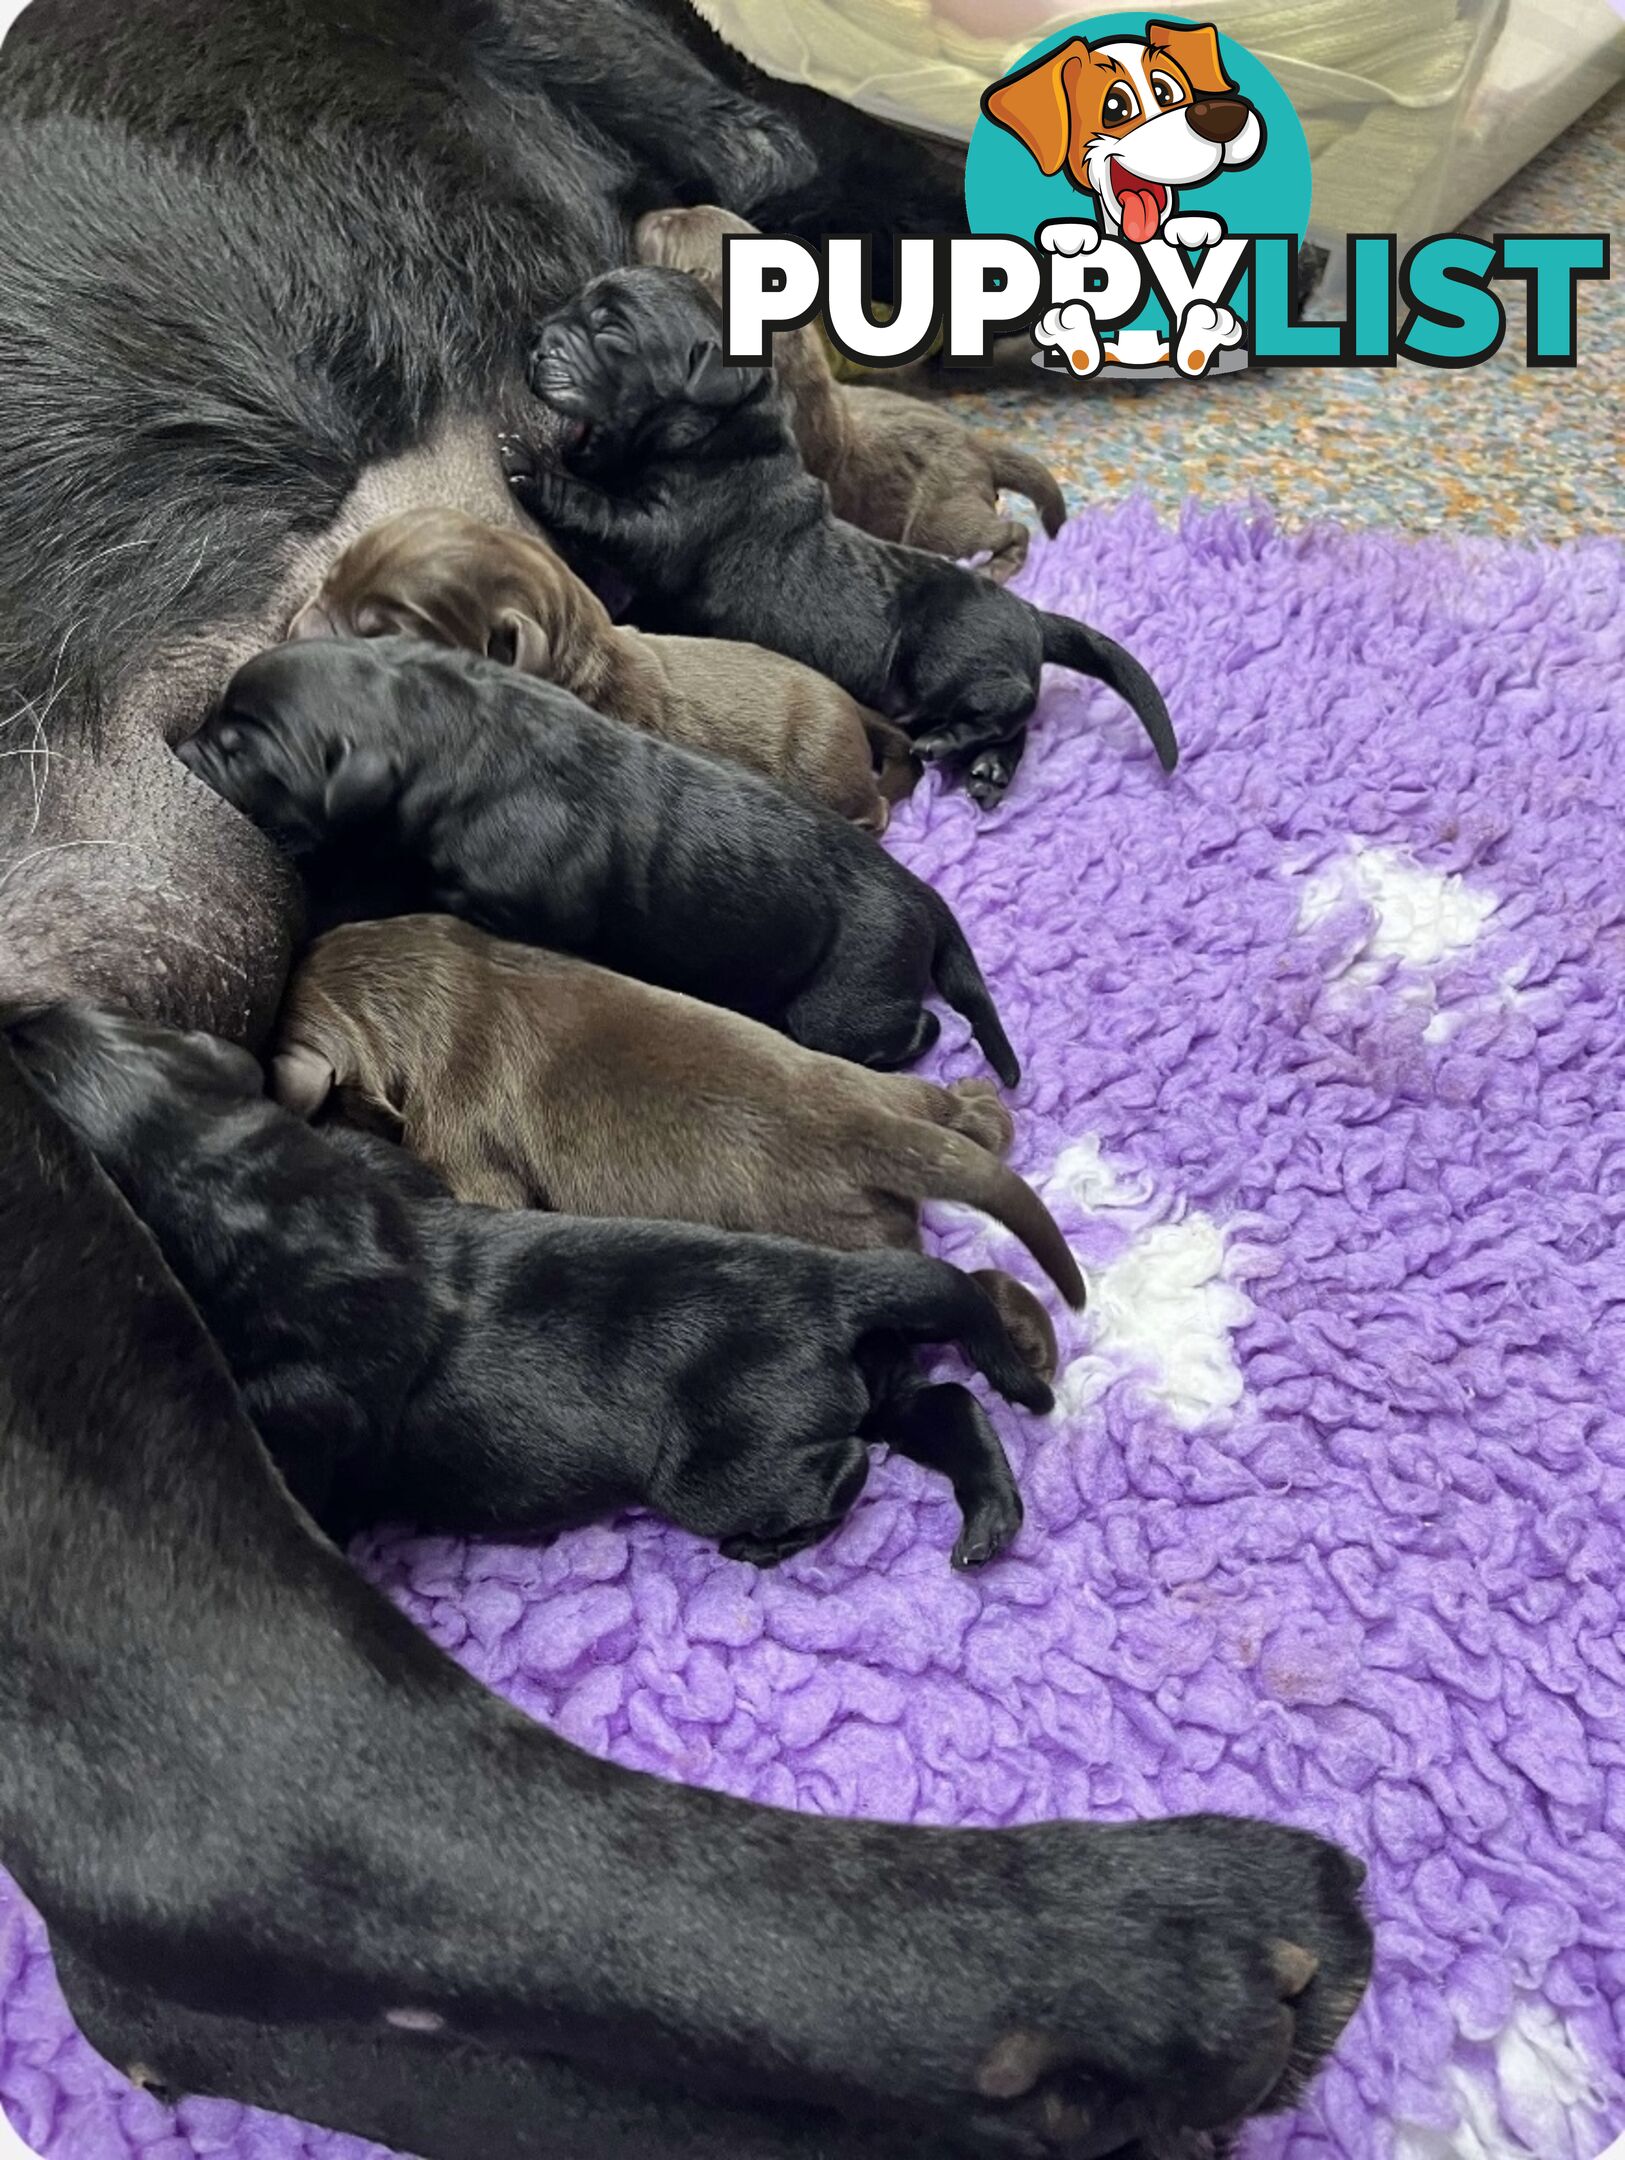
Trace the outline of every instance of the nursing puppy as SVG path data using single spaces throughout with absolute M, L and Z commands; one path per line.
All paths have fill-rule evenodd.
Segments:
M 884 1068 L 910 1063 L 935 1043 L 941 1024 L 921 1003 L 933 986 L 970 1021 L 975 1038 L 1006 1086 L 1020 1071 L 970 947 L 945 901 L 851 825 L 751 775 L 605 720 L 565 692 L 487 660 L 394 638 L 285 644 L 258 655 L 232 679 L 221 710 L 178 752 L 187 765 L 300 859 L 325 918 L 426 909 L 460 915 L 499 935 L 554 947 L 781 1026 L 803 1046 Z
M 806 468 L 828 486 L 834 515 L 876 536 L 955 559 L 986 555 L 985 573 L 1002 584 L 1026 561 L 1030 538 L 1027 525 L 999 514 L 1000 490 L 1013 490 L 1030 498 L 1051 538 L 1065 521 L 1065 503 L 1053 475 L 1038 459 L 968 427 L 940 405 L 879 387 L 837 383 L 819 329 L 811 324 L 775 334 L 773 368 L 789 402 L 791 427 Z M 635 245 L 640 262 L 689 272 L 720 302 L 725 238 L 758 231 L 746 219 L 714 206 L 651 211 L 636 228 Z
M 815 1541 L 849 1512 L 868 1475 L 867 1440 L 879 1438 L 952 1478 L 966 1515 L 955 1564 L 989 1560 L 1020 1527 L 1021 1506 L 1000 1442 L 966 1390 L 925 1388 L 906 1357 L 911 1342 L 954 1342 L 1007 1398 L 1044 1411 L 1052 1400 L 981 1283 L 919 1253 L 835 1254 L 807 1245 L 674 1224 L 603 1222 L 465 1206 L 448 1198 L 424 1169 L 383 1142 L 349 1135 L 337 1146 L 262 1097 L 259 1065 L 240 1048 L 73 1004 L 14 1017 L 6 1031 L 21 1065 L 125 1194 L 214 1335 L 295 1497 L 338 1536 L 392 1513 L 446 1530 L 532 1532 L 639 1504 L 764 1566 Z
M 719 309 L 697 281 L 677 271 L 636 267 L 601 276 L 544 324 L 532 365 L 532 388 L 566 420 L 561 466 L 542 465 L 513 482 L 527 508 L 567 550 L 575 546 L 607 561 L 631 583 L 640 622 L 771 645 L 838 681 L 860 702 L 907 725 L 919 754 L 965 765 L 970 793 L 985 805 L 1000 798 L 1014 773 L 1046 660 L 1105 680 L 1133 706 L 1169 771 L 1178 749 L 1162 698 L 1140 664 L 1113 641 L 1077 622 L 1038 610 L 987 580 L 925 552 L 879 541 L 832 516 L 826 489 L 803 468 L 771 368 L 727 365 Z
M 984 1209 L 1020 1238 L 1073 1306 L 1084 1303 L 1083 1278 L 1039 1196 L 1003 1163 L 1012 1121 L 987 1081 L 947 1089 L 808 1052 L 756 1023 L 549 951 L 497 941 L 447 915 L 343 925 L 317 941 L 292 982 L 279 1022 L 271 1074 L 279 1101 L 314 1117 L 331 1095 L 387 1119 L 412 1154 L 433 1167 L 459 1198 L 497 1206 L 541 1206 L 572 1215 L 680 1220 L 787 1236 L 842 1249 L 918 1246 L 920 1202 L 943 1199 Z
M 884 831 L 892 802 L 909 793 L 919 774 L 906 735 L 874 714 L 866 714 L 835 684 L 774 652 L 728 641 L 649 637 L 616 625 L 598 598 L 539 537 L 486 522 L 451 507 L 405 511 L 378 523 L 342 553 L 316 596 L 294 618 L 289 637 L 404 635 L 492 657 L 571 692 L 595 710 L 686 748 L 724 756 L 778 783 L 791 785 L 868 830 Z

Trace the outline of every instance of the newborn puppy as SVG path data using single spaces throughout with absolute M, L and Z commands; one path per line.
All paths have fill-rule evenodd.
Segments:
M 619 971 L 782 1026 L 801 1045 L 883 1068 L 912 1063 L 936 1041 L 940 1023 L 921 1003 L 932 986 L 969 1019 L 977 1042 L 1007 1086 L 1020 1071 L 964 934 L 944 901 L 853 826 L 747 773 L 605 720 L 565 692 L 492 662 L 401 639 L 283 644 L 252 659 L 229 684 L 221 710 L 178 753 L 192 769 L 302 861 L 324 917 L 427 909 L 461 915 L 498 934 L 581 954 Z
M 1054 475 L 1040 461 L 992 436 L 978 434 L 939 405 L 879 387 L 842 385 L 835 379 L 819 329 L 809 324 L 774 336 L 773 363 L 804 465 L 828 486 L 834 515 L 878 537 L 956 559 L 987 554 L 985 573 L 1002 584 L 1024 565 L 1030 544 L 1027 525 L 999 515 L 1000 490 L 1021 492 L 1032 501 L 1052 538 L 1067 515 Z M 756 228 L 730 211 L 707 206 L 651 211 L 635 228 L 638 260 L 694 274 L 720 303 L 725 237 L 755 234 Z
M 627 577 L 642 621 L 771 645 L 840 682 L 858 701 L 906 724 L 921 755 L 966 764 L 971 794 L 984 805 L 999 798 L 1014 773 L 1046 660 L 1105 680 L 1134 707 L 1169 771 L 1178 750 L 1162 699 L 1141 666 L 1115 642 L 1077 622 L 1037 610 L 991 582 L 924 552 L 879 541 L 832 516 L 826 489 L 803 469 L 771 369 L 727 365 L 718 308 L 698 282 L 677 271 L 637 267 L 601 276 L 543 326 L 531 373 L 535 393 L 573 423 L 560 450 L 564 463 L 514 481 L 523 502 L 563 545 L 589 550 Z
M 575 1221 L 559 1216 L 468 1207 L 436 1194 L 423 1167 L 374 1138 L 345 1135 L 337 1146 L 262 1097 L 256 1062 L 235 1047 L 72 1004 L 9 1015 L 5 1031 L 25 1071 L 88 1146 L 143 1220 L 217 1340 L 267 1445 L 300 1502 L 336 1536 L 392 1514 L 451 1531 L 529 1533 L 639 1504 L 762 1565 L 812 1543 L 848 1513 L 868 1475 L 867 1441 L 877 1438 L 950 1477 L 966 1514 L 955 1562 L 991 1559 L 1020 1525 L 1021 1507 L 998 1437 L 966 1389 L 926 1387 L 907 1356 L 911 1343 L 953 1342 L 1008 1399 L 1047 1410 L 1051 1390 L 1023 1358 L 984 1284 L 920 1253 L 835 1254 L 806 1245 L 669 1224 Z
M 868 830 L 884 831 L 892 802 L 909 793 L 919 774 L 906 735 L 862 709 L 835 684 L 777 653 L 721 640 L 649 637 L 615 624 L 601 601 L 539 537 L 488 524 L 452 508 L 404 510 L 370 529 L 340 556 L 317 596 L 293 619 L 290 638 L 413 636 L 498 659 L 570 691 L 593 709 L 684 747 L 725 756 L 781 784 L 791 785 Z
M 674 1219 L 777 1234 L 844 1249 L 918 1245 L 921 1201 L 949 1200 L 986 1210 L 1021 1239 L 1074 1307 L 1085 1299 L 1078 1267 L 1041 1199 L 1003 1163 L 1012 1121 L 987 1081 L 951 1088 L 871 1071 L 803 1049 L 746 1019 L 551 952 L 497 941 L 448 916 L 425 915 L 341 926 L 317 941 L 292 981 L 280 1019 L 271 1075 L 280 1101 L 313 1117 L 336 1087 L 345 1106 L 384 1116 L 413 1155 L 433 1166 L 459 1198 L 503 1206 L 541 1206 L 573 1215 Z

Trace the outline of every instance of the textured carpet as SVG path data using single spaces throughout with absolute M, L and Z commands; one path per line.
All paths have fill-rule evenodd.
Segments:
M 1028 590 L 1128 638 L 1160 674 L 1187 747 L 1181 774 L 1164 782 L 1129 716 L 1096 687 L 1054 679 L 1015 795 L 992 820 L 928 791 L 898 822 L 897 847 L 959 907 L 1027 1060 L 1017 1161 L 1043 1184 L 1094 1276 L 1091 1312 L 1067 1327 L 1061 1411 L 1047 1423 L 999 1413 L 1029 1504 L 1014 1556 L 971 1579 L 950 1573 L 950 1498 L 911 1465 L 887 1462 L 835 1541 L 763 1577 L 645 1519 L 600 1526 L 539 1551 L 384 1536 L 362 1554 L 365 1569 L 478 1675 L 584 1746 L 651 1771 L 805 1809 L 974 1824 L 1221 1807 L 1311 1825 L 1368 1856 L 1379 1947 L 1374 1991 L 1305 2108 L 1243 2141 L 1256 2160 L 1591 2160 L 1625 2121 L 1625 878 L 1621 872 L 1625 553 L 1600 541 L 1543 553 L 1276 530 L 1229 512 L 1162 527 L 1144 507 L 1078 519 L 1029 571 Z M 354 2160 L 363 2148 L 213 2102 L 168 2113 L 106 2072 L 70 2032 L 32 1921 L 13 1898 L 0 1918 L 0 2099 L 48 2160 Z M 970 1218 L 944 1228 L 955 1258 L 1012 1252 Z M 975 1070 L 952 1021 L 943 1073 Z

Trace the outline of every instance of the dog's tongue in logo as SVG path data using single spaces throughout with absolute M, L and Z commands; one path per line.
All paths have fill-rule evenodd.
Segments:
M 1155 237 L 1166 198 L 1166 190 L 1158 183 L 1145 181 L 1126 171 L 1118 161 L 1113 160 L 1110 170 L 1111 187 L 1117 199 L 1123 236 L 1133 244 L 1142 244 Z

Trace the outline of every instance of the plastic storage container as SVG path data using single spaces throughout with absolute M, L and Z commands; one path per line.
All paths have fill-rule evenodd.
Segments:
M 1609 0 L 1218 0 L 1203 9 L 1169 8 L 1168 13 L 1211 20 L 1265 61 L 1291 97 L 1304 125 L 1315 167 L 1310 239 L 1331 251 L 1330 282 L 1341 278 L 1341 238 L 1351 230 L 1397 232 L 1402 244 L 1453 227 L 1625 73 L 1625 25 Z M 963 140 L 976 121 L 981 93 L 1047 31 L 1110 9 L 1110 1 L 1056 6 L 1053 0 L 697 0 L 717 30 L 775 76 L 823 90 L 905 125 Z M 1575 228 L 1596 224 L 1607 206 L 1576 205 Z

